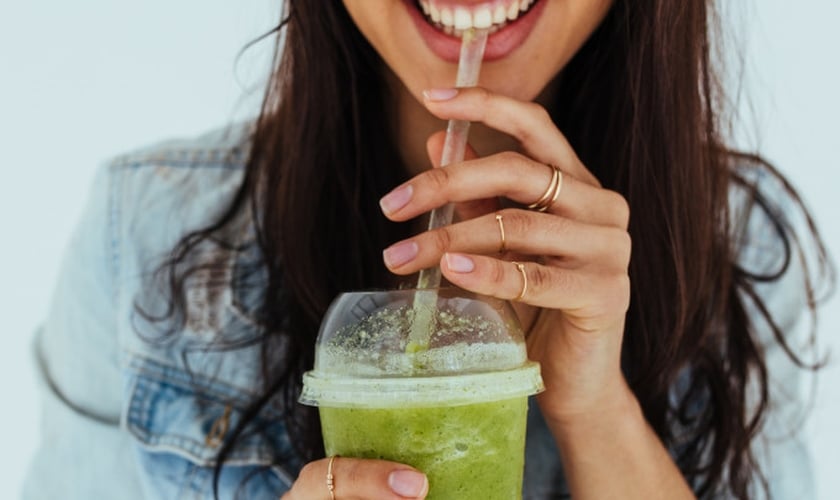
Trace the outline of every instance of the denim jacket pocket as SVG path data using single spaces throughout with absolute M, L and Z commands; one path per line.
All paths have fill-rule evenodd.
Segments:
M 124 416 L 126 428 L 139 444 L 137 451 L 147 493 L 160 498 L 212 498 L 214 468 L 222 443 L 236 427 L 249 400 L 246 394 L 231 395 L 228 387 L 152 360 L 143 360 L 128 379 L 129 395 Z M 279 494 L 289 488 L 302 464 L 294 452 L 280 412 L 273 409 L 265 409 L 239 436 L 236 446 L 226 458 L 219 480 L 219 498 L 261 498 Z

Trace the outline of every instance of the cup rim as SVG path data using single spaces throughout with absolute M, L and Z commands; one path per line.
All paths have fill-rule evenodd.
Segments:
M 489 372 L 411 377 L 349 377 L 340 379 L 334 374 L 327 374 L 313 370 L 306 372 L 303 377 L 303 390 L 299 399 L 300 404 L 311 406 L 345 408 L 402 408 L 445 407 L 497 401 L 532 395 L 544 391 L 539 362 L 529 361 L 520 367 L 505 370 Z

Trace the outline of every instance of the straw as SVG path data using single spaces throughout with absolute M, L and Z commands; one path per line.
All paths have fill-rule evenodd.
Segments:
M 415 352 L 427 349 L 434 325 L 433 320 L 437 302 L 437 294 L 435 290 L 440 284 L 441 277 L 440 268 L 436 266 L 421 271 L 418 280 L 418 284 L 413 307 L 415 316 L 409 336 L 408 352 Z M 463 32 L 456 82 L 456 87 L 472 87 L 477 85 L 488 34 L 487 30 L 471 28 Z M 461 120 L 449 120 L 440 165 L 442 167 L 463 161 L 467 144 L 470 122 Z M 432 230 L 451 224 L 454 208 L 451 203 L 431 211 L 428 229 Z

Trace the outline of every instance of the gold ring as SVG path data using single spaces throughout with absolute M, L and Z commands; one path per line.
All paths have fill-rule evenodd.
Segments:
M 525 265 L 521 263 L 515 261 L 511 263 L 514 264 L 522 276 L 523 280 L 523 285 L 521 291 L 517 297 L 512 300 L 516 301 L 521 301 L 525 296 L 527 292 L 528 288 L 528 282 L 527 273 L 525 269 Z
M 543 212 L 552 207 L 557 200 L 561 191 L 563 184 L 563 173 L 558 167 L 554 166 L 554 169 L 557 176 L 557 184 L 554 191 L 553 195 L 551 199 L 544 208 L 539 211 Z
M 496 214 L 495 217 L 499 227 L 501 241 L 498 253 L 503 254 L 506 250 L 506 242 L 505 231 L 502 214 Z
M 552 165 L 548 165 L 552 170 L 552 177 L 546 190 L 542 196 L 535 202 L 527 206 L 527 208 L 543 212 L 547 211 L 556 201 L 559 196 L 563 181 L 562 171 L 556 166 Z
M 335 488 L 334 484 L 333 465 L 337 455 L 332 455 L 329 460 L 326 478 L 326 484 L 331 500 L 335 500 L 335 494 L 334 492 Z

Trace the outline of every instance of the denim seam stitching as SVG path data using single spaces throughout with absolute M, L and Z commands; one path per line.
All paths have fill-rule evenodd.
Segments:
M 113 159 L 112 163 L 116 168 L 133 170 L 145 167 L 156 167 L 165 166 L 175 168 L 218 168 L 236 170 L 244 168 L 248 153 L 240 148 L 235 146 L 229 149 L 215 149 L 211 150 L 193 149 L 174 150 L 159 152 L 130 154 L 119 156 Z
M 208 397 L 225 398 L 234 399 L 239 406 L 247 405 L 249 399 L 257 396 L 253 392 L 237 386 L 232 385 L 220 380 L 211 380 L 202 376 L 188 373 L 175 367 L 165 365 L 155 360 L 133 353 L 128 366 L 139 374 L 143 374 L 155 380 L 165 379 L 169 382 L 176 382 L 179 388 L 188 390 L 203 389 Z
M 120 281 L 120 240 L 119 229 L 120 231 L 121 206 L 119 202 L 118 192 L 119 186 L 117 173 L 110 169 L 108 171 L 109 181 L 108 209 L 109 225 L 107 229 L 110 233 L 111 273 L 112 293 L 115 305 L 119 303 L 121 292 Z

